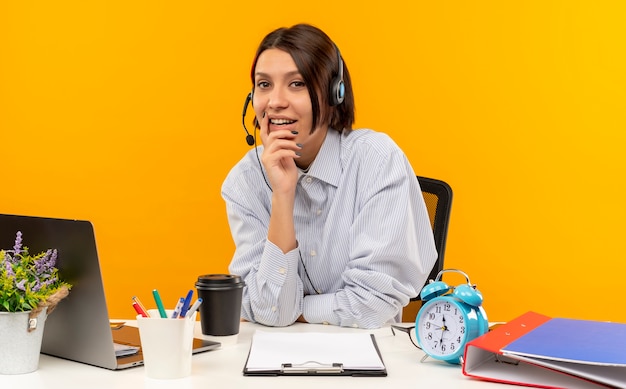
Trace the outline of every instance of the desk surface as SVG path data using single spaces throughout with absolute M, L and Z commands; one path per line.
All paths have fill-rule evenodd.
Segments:
M 112 371 L 41 354 L 38 370 L 32 373 L 19 375 L 0 375 L 0 388 L 44 388 L 49 389 L 120 388 L 172 388 L 181 389 L 225 387 L 258 389 L 270 384 L 275 388 L 303 388 L 338 387 L 357 381 L 360 389 L 374 388 L 378 389 L 383 385 L 393 385 L 409 388 L 416 387 L 463 388 L 494 388 L 501 385 L 473 379 L 462 375 L 461 367 L 430 359 L 420 363 L 423 353 L 412 345 L 406 333 L 398 332 L 393 336 L 389 327 L 373 330 L 366 330 L 299 323 L 283 328 L 271 328 L 249 323 L 242 323 L 236 344 L 224 345 L 221 349 L 199 354 L 193 356 L 192 375 L 183 379 L 167 380 L 158 380 L 146 378 L 143 366 L 120 371 Z M 353 332 L 366 331 L 375 335 L 388 372 L 388 377 L 245 377 L 242 373 L 249 349 L 252 336 L 256 329 L 271 331 L 310 332 Z M 199 322 L 196 326 L 196 335 L 202 337 Z

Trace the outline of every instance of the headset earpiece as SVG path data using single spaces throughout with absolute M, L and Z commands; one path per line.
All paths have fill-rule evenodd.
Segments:
M 330 100 L 331 105 L 334 106 L 341 104 L 345 98 L 345 86 L 343 78 L 343 70 L 344 64 L 339 49 L 335 44 L 335 47 L 338 59 L 338 69 L 337 76 L 331 81 Z

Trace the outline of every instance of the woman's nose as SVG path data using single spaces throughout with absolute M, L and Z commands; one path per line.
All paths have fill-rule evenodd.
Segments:
M 277 109 L 284 108 L 288 105 L 288 101 L 286 93 L 280 88 L 275 88 L 269 93 L 268 100 L 268 108 L 273 109 Z

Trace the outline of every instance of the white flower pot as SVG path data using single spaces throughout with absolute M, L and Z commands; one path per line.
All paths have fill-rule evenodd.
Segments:
M 38 366 L 45 321 L 47 317 L 47 308 L 44 308 L 35 319 L 29 319 L 30 312 L 0 312 L 0 374 L 20 374 L 29 373 L 37 370 Z

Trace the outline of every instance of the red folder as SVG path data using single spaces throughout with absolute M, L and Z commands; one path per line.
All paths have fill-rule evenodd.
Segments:
M 533 312 L 529 312 L 467 343 L 462 364 L 463 375 L 484 380 L 531 387 L 572 389 L 611 388 L 626 388 L 626 324 L 570 319 L 553 318 Z

